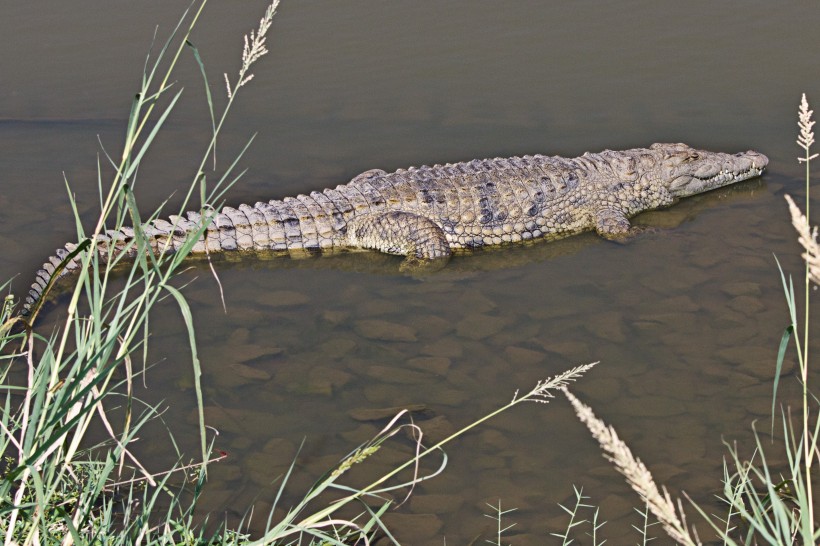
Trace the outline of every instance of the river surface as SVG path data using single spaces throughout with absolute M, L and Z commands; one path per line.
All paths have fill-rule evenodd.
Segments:
M 288 500 L 293 500 L 326 469 L 385 425 L 367 410 L 423 405 L 413 420 L 435 440 L 508 402 L 515 392 L 577 364 L 601 361 L 573 390 L 611 424 L 674 494 L 684 489 L 701 502 L 711 503 L 720 486 L 723 439 L 748 447 L 753 419 L 768 429 L 774 361 L 787 316 L 774 257 L 799 277 L 802 266 L 782 195 L 804 200 L 795 115 L 802 91 L 820 100 L 820 9 L 803 2 L 483 2 L 285 1 L 268 37 L 269 54 L 253 67 L 255 78 L 242 90 L 219 145 L 218 168 L 223 169 L 251 134 L 259 134 L 241 163 L 249 172 L 228 194 L 228 204 L 265 200 L 341 184 L 364 170 L 533 153 L 569 155 L 674 141 L 722 151 L 760 150 L 771 158 L 765 177 L 697 197 L 635 220 L 653 228 L 624 246 L 587 234 L 558 242 L 457 257 L 441 272 L 419 280 L 398 273 L 400 258 L 363 254 L 304 260 L 222 261 L 215 264 L 225 294 L 225 312 L 215 280 L 201 263 L 186 276 L 202 359 L 207 421 L 220 432 L 214 446 L 230 455 L 214 467 L 201 508 L 234 521 L 255 504 L 254 530 L 262 527 L 275 492 L 274 480 L 287 468 L 304 438 Z M 63 177 L 69 181 L 87 225 L 95 218 L 98 140 L 115 155 L 155 26 L 162 41 L 184 8 L 184 1 L 3 3 L 0 30 L 4 47 L 0 96 L 0 280 L 15 276 L 13 290 L 22 294 L 42 260 L 75 234 Z M 639 500 L 611 468 L 563 398 L 519 407 L 452 442 L 445 474 L 417 487 L 412 497 L 391 516 L 405 544 L 468 544 L 493 537 L 486 502 L 512 508 L 510 543 L 541 544 L 568 523 L 557 503 L 571 503 L 574 484 L 598 506 L 611 544 L 636 544 Z M 187 50 L 175 84 L 184 96 L 139 175 L 138 200 L 147 212 L 187 185 L 208 139 L 210 122 L 198 68 Z M 152 321 L 151 362 L 144 398 L 167 407 L 164 417 L 186 454 L 195 458 L 198 445 L 189 352 L 180 315 L 171 303 L 159 307 Z M 238 71 L 243 36 L 265 10 L 260 2 L 213 2 L 193 38 L 204 60 L 216 102 L 225 104 L 223 74 Z M 174 458 L 163 429 L 140 445 L 147 464 L 159 472 Z M 400 439 L 358 473 L 360 481 L 389 467 L 408 444 Z M 790 371 L 780 385 L 787 401 L 797 383 Z M 47 329 L 63 310 L 57 305 L 43 323 Z

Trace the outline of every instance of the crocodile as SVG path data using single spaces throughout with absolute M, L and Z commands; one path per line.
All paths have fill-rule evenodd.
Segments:
M 625 238 L 632 231 L 629 219 L 641 212 L 666 207 L 681 199 L 763 174 L 769 158 L 754 151 L 729 154 L 695 149 L 687 145 L 657 143 L 645 148 L 584 154 L 574 159 L 539 155 L 489 159 L 404 169 L 390 173 L 377 169 L 364 172 L 347 183 L 334 188 L 250 205 L 227 207 L 212 215 L 204 232 L 200 227 L 206 220 L 199 211 L 152 221 L 141 227 L 155 254 L 176 252 L 194 233 L 200 233 L 191 253 L 272 251 L 290 255 L 335 250 L 374 250 L 407 257 L 401 266 L 407 270 L 430 263 L 443 264 L 454 252 L 539 239 L 554 239 L 592 230 L 608 239 Z M 60 278 L 79 268 L 79 261 L 71 255 L 78 246 L 69 242 L 44 264 L 29 292 L 23 313 L 38 301 L 55 272 Z M 133 253 L 134 228 L 126 227 L 95 236 L 96 249 L 103 260 L 120 252 Z

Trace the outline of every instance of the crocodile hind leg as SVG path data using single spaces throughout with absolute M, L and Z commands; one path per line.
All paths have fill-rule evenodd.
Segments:
M 443 230 L 430 219 L 416 214 L 400 211 L 389 211 L 355 218 L 347 224 L 347 243 L 350 247 L 377 250 L 386 253 L 407 256 L 401 267 L 402 271 L 413 271 L 436 269 L 444 265 L 452 252 Z

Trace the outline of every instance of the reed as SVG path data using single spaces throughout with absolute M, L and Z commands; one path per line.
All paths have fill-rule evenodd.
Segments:
M 5 545 L 55 543 L 66 545 L 103 541 L 111 544 L 164 542 L 196 538 L 207 542 L 225 537 L 240 537 L 241 533 L 223 530 L 209 538 L 193 525 L 193 508 L 206 476 L 207 463 L 215 461 L 204 424 L 199 364 L 190 310 L 181 292 L 170 283 L 194 243 L 193 239 L 172 255 L 151 252 L 143 226 L 160 214 L 160 209 L 144 217 L 137 206 L 134 191 L 137 174 L 146 154 L 183 94 L 169 83 L 182 53 L 189 49 L 202 67 L 191 34 L 206 4 L 206 0 L 187 9 L 166 42 L 146 60 L 140 87 L 132 101 L 119 160 L 104 152 L 115 173 L 107 185 L 99 162 L 97 179 L 101 208 L 93 229 L 85 231 L 69 188 L 79 243 L 60 265 L 75 260 L 81 263 L 63 322 L 54 332 L 44 336 L 33 327 L 44 297 L 32 308 L 29 317 L 13 314 L 14 300 L 7 296 L 0 311 L 0 391 L 4 397 L 0 413 L 0 527 Z M 168 471 L 153 473 L 133 454 L 133 443 L 146 423 L 160 414 L 160 408 L 144 405 L 133 396 L 133 382 L 145 372 L 150 312 L 160 299 L 170 296 L 175 300 L 187 327 L 200 416 L 200 461 L 176 465 Z M 238 91 L 248 77 L 233 88 L 190 185 L 182 209 L 190 208 L 191 197 L 199 189 L 203 219 L 197 227 L 201 234 L 225 190 L 235 181 L 235 162 L 216 177 L 216 183 L 206 184 L 204 164 L 214 151 L 217 137 Z M 134 226 L 135 239 L 103 260 L 97 250 L 98 239 L 107 227 L 117 229 L 127 224 Z M 250 35 L 255 54 L 243 57 L 243 75 L 264 52 L 264 36 L 277 5 L 275 1 L 265 14 L 266 27 Z M 171 486 L 171 476 L 193 471 L 194 504 L 182 506 L 178 486 Z M 108 432 L 108 441 L 88 447 L 88 430 L 94 426 Z M 122 288 L 114 289 L 114 268 L 130 261 L 123 275 Z M 215 119 L 213 101 L 208 97 L 211 115 Z M 160 516 L 158 510 L 160 498 L 165 505 Z

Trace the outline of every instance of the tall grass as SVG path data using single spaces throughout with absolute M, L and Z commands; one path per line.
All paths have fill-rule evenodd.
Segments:
M 317 534 L 317 529 L 332 524 L 346 529 L 345 538 L 368 539 L 364 530 L 376 526 L 389 535 L 389 530 L 383 525 L 378 517 L 388 509 L 391 503 L 382 496 L 404 490 L 408 496 L 415 485 L 440 473 L 446 465 L 447 459 L 442 447 L 488 420 L 521 404 L 529 402 L 547 404 L 554 396 L 554 392 L 567 386 L 581 377 L 597 364 L 593 363 L 572 368 L 553 377 L 540 381 L 529 391 L 522 395 L 516 390 L 511 401 L 429 447 L 423 447 L 421 430 L 414 425 L 399 425 L 398 421 L 404 412 L 400 412 L 374 439 L 358 448 L 341 462 L 333 471 L 306 494 L 303 500 L 293 507 L 281 521 L 271 526 L 254 544 L 274 544 L 286 537 L 294 535 Z M 338 479 L 354 464 L 359 463 L 377 451 L 384 442 L 406 427 L 410 428 L 418 440 L 416 452 L 404 462 L 367 485 L 352 487 L 338 483 Z M 306 511 L 311 503 L 327 490 L 337 490 L 346 493 L 342 498 L 330 502 L 326 507 L 303 517 L 302 512 Z M 363 511 L 370 516 L 364 526 L 354 521 L 336 518 L 344 508 L 354 503 L 361 504 Z M 443 457 L 438 470 L 426 476 L 419 475 L 419 465 L 423 459 L 437 454 Z M 407 470 L 413 471 L 410 478 L 397 484 L 388 483 Z M 277 495 L 277 503 L 292 469 L 292 465 Z M 367 503 L 375 501 L 381 504 L 377 513 Z M 334 544 L 338 543 L 328 537 L 323 535 L 323 540 L 330 540 Z
M 726 545 L 792 545 L 815 546 L 820 538 L 820 530 L 816 523 L 814 512 L 813 476 L 818 457 L 820 433 L 820 404 L 809 388 L 810 309 L 812 284 L 820 285 L 820 246 L 817 241 L 818 227 L 811 228 L 809 215 L 810 185 L 810 162 L 818 156 L 810 150 L 814 142 L 812 112 L 804 94 L 797 113 L 800 132 L 796 143 L 805 151 L 799 161 L 805 165 L 806 202 L 804 215 L 790 196 L 786 196 L 793 225 L 798 233 L 798 241 L 804 249 L 803 257 L 805 262 L 802 329 L 799 320 L 793 279 L 780 272 L 789 315 L 789 324 L 783 335 L 774 368 L 774 384 L 772 418 L 774 427 L 778 382 L 789 343 L 793 341 L 802 389 L 801 412 L 796 426 L 789 410 L 784 410 L 779 420 L 784 432 L 782 450 L 786 457 L 787 468 L 774 468 L 769 465 L 764 444 L 755 429 L 756 448 L 750 458 L 744 457 L 737 448 L 729 444 L 729 462 L 724 462 L 723 493 L 721 498 L 727 508 L 724 517 L 710 515 L 689 499 L 691 506 L 698 512 L 715 535 Z M 649 471 L 618 436 L 615 430 L 595 415 L 590 408 L 565 389 L 566 395 L 579 417 L 599 443 L 606 457 L 625 478 L 660 524 L 665 533 L 677 543 L 692 546 L 701 544 L 698 534 L 687 523 L 681 500 L 674 501 L 666 489 L 658 487 Z
M 182 293 L 171 284 L 183 261 L 214 216 L 225 192 L 243 174 L 235 171 L 252 138 L 223 171 L 216 173 L 216 143 L 226 118 L 240 90 L 252 80 L 251 66 L 267 53 L 266 40 L 279 0 L 270 3 L 257 28 L 246 34 L 239 72 L 233 80 L 225 73 L 226 99 L 219 115 L 208 87 L 204 63 L 192 40 L 192 32 L 208 0 L 202 0 L 189 8 L 155 56 L 146 58 L 140 87 L 132 102 L 119 159 L 104 154 L 114 173 L 106 185 L 103 166 L 97 165 L 101 209 L 93 228 L 85 231 L 69 189 L 79 241 L 57 267 L 56 276 L 71 260 L 80 263 L 64 320 L 53 332 L 43 336 L 34 323 L 54 283 L 49 283 L 27 317 L 14 314 L 15 300 L 7 296 L 0 307 L 0 391 L 4 395 L 0 409 L 0 529 L 3 545 L 72 544 L 368 544 L 375 533 L 393 537 L 380 518 L 393 504 L 384 496 L 401 490 L 407 495 L 418 482 L 438 474 L 448 462 L 442 446 L 496 415 L 526 402 L 548 402 L 556 391 L 585 374 L 594 364 L 580 366 L 540 382 L 522 396 L 517 391 L 510 402 L 428 448 L 423 444 L 421 431 L 413 424 L 401 424 L 401 412 L 375 438 L 347 455 L 277 521 L 272 517 L 295 466 L 284 475 L 263 533 L 253 538 L 245 531 L 247 518 L 232 530 L 219 521 L 209 533 L 206 520 L 194 518 L 197 499 L 206 483 L 208 464 L 215 461 L 204 418 L 200 368 L 191 311 Z M 155 253 L 145 228 L 162 212 L 159 208 L 145 217 L 138 209 L 134 186 L 141 164 L 183 94 L 171 82 L 175 67 L 188 49 L 203 74 L 213 133 L 188 187 L 180 212 L 190 209 L 197 193 L 201 220 L 180 249 L 166 254 L 168 240 L 161 241 Z M 146 373 L 151 311 L 161 299 L 173 298 L 187 327 L 199 417 L 200 451 L 198 460 L 183 464 L 183 458 L 169 470 L 154 473 L 133 452 L 134 443 L 146 424 L 161 414 L 161 408 L 145 405 L 133 395 L 134 380 Z M 341 482 L 349 469 L 376 453 L 386 441 L 408 427 L 418 439 L 414 453 L 404 462 L 368 485 L 352 487 Z M 104 260 L 98 248 L 107 229 L 118 230 L 127 224 L 134 228 L 134 238 L 125 245 L 110 245 Z M 421 476 L 421 461 L 432 455 L 442 456 L 437 471 Z M 89 430 L 105 430 L 107 441 L 90 446 Z M 117 289 L 113 269 L 126 265 Z M 182 489 L 192 492 L 192 499 L 183 503 Z M 358 510 L 358 516 L 348 517 L 351 506 Z
M 186 257 L 215 214 L 226 191 L 241 177 L 236 167 L 252 138 L 221 173 L 215 169 L 218 136 L 238 94 L 253 78 L 251 67 L 267 53 L 266 40 L 279 0 L 270 3 L 256 28 L 246 35 L 238 73 L 234 79 L 225 74 L 226 96 L 220 111 L 210 93 L 203 61 L 192 40 L 192 32 L 208 0 L 203 0 L 189 8 L 155 56 L 146 58 L 141 84 L 128 115 L 122 152 L 117 159 L 104 154 L 114 172 L 109 183 L 103 183 L 105 168 L 97 166 L 101 209 L 94 227 L 86 232 L 72 199 L 78 243 L 64 260 L 81 262 L 65 316 L 59 328 L 44 336 L 34 326 L 43 298 L 26 318 L 14 314 L 14 298 L 5 298 L 0 309 L 0 461 L 0 529 L 3 545 L 56 543 L 65 544 L 369 544 L 376 534 L 394 538 L 380 517 L 393 506 L 390 495 L 409 494 L 416 484 L 441 472 L 448 462 L 442 447 L 487 420 L 524 402 L 547 402 L 562 389 L 603 450 L 647 506 L 641 536 L 646 545 L 650 512 L 670 538 L 683 545 L 701 544 L 699 536 L 687 522 L 682 503 L 654 481 L 647 468 L 609 426 L 566 389 L 594 365 L 579 366 L 536 384 L 532 389 L 428 448 L 417 426 L 403 423 L 401 412 L 375 438 L 349 453 L 278 519 L 273 518 L 296 464 L 284 475 L 262 533 L 251 538 L 244 519 L 234 530 L 217 521 L 211 531 L 195 514 L 196 502 L 206 484 L 208 463 L 215 461 L 204 418 L 199 361 L 190 307 L 172 281 Z M 787 197 L 806 262 L 803 325 L 799 328 L 793 281 L 782 275 L 790 319 L 778 356 L 775 377 L 779 376 L 789 342 L 794 342 L 803 389 L 800 425 L 795 429 L 787 413 L 782 416 L 788 465 L 783 477 L 768 466 L 763 443 L 757 437 L 757 449 L 750 461 L 730 447 L 730 461 L 725 465 L 723 498 L 728 512 L 720 519 L 691 504 L 724 544 L 816 544 L 820 535 L 814 517 L 812 480 L 820 431 L 816 401 L 808 388 L 810 283 L 820 284 L 820 248 L 817 243 L 817 228 L 810 228 L 808 202 L 805 217 Z M 133 190 L 139 167 L 183 94 L 170 83 L 174 69 L 187 49 L 202 72 L 213 132 L 193 175 L 179 212 L 192 208 L 197 196 L 201 220 L 184 245 L 174 253 L 153 252 L 144 228 L 161 210 L 142 216 Z M 160 414 L 161 408 L 145 405 L 133 396 L 133 383 L 145 370 L 151 311 L 161 299 L 170 297 L 176 304 L 186 325 L 199 415 L 200 452 L 195 462 L 179 463 L 168 470 L 153 473 L 133 452 L 133 444 L 145 425 Z M 410 430 L 418 440 L 412 456 L 369 484 L 352 486 L 343 482 L 350 468 L 365 461 L 402 430 Z M 805 152 L 807 198 L 814 139 L 812 113 L 804 96 L 799 113 L 799 144 Z M 126 225 L 134 227 L 135 238 L 103 260 L 98 252 L 99 235 Z M 567 531 L 557 537 L 570 544 L 570 531 L 582 522 L 579 510 L 590 508 L 579 489 Z M 510 510 L 502 510 L 500 501 L 495 509 L 496 545 L 512 526 L 501 523 Z M 604 544 L 597 509 L 589 523 L 593 545 Z M 422 476 L 420 463 L 433 455 L 442 457 L 436 471 Z M 107 431 L 107 441 L 88 447 L 91 428 Z M 130 262 L 119 287 L 115 288 L 113 269 Z M 191 500 L 183 502 L 182 488 L 192 491 Z
M 206 180 L 205 163 L 214 151 L 218 135 L 240 87 L 248 82 L 250 65 L 266 52 L 263 42 L 278 2 L 270 5 L 257 31 L 245 40 L 253 55 L 244 55 L 240 75 L 218 119 L 208 95 L 214 131 L 189 187 L 182 208 L 191 208 L 191 197 L 199 190 L 202 218 L 195 234 L 176 253 L 152 252 L 144 227 L 160 213 L 159 209 L 145 217 L 139 211 L 133 189 L 142 161 L 183 94 L 169 82 L 183 52 L 188 48 L 203 67 L 190 36 L 207 2 L 203 1 L 187 10 L 155 57 L 147 56 L 140 87 L 132 102 L 119 159 L 104 153 L 114 172 L 109 184 L 103 183 L 105 168 L 97 163 L 101 210 L 93 228 L 87 233 L 79 219 L 76 203 L 68 192 L 76 221 L 78 244 L 60 266 L 74 260 L 81 263 L 64 321 L 58 329 L 44 337 L 33 326 L 45 297 L 33 307 L 28 318 L 12 315 L 12 303 L 7 297 L 1 313 L 0 346 L 4 351 L 0 382 L 4 398 L 0 416 L 0 453 L 3 463 L 0 485 L 0 523 L 4 544 L 83 543 L 99 540 L 120 543 L 187 540 L 192 537 L 192 506 L 183 507 L 174 491 L 161 519 L 154 514 L 157 501 L 171 491 L 168 481 L 174 472 L 153 475 L 133 453 L 132 443 L 145 423 L 156 416 L 159 409 L 141 405 L 132 395 L 133 381 L 144 372 L 151 311 L 161 298 L 173 297 L 187 325 L 200 418 L 200 462 L 186 470 L 196 470 L 195 497 L 204 481 L 210 450 L 203 417 L 199 366 L 190 308 L 171 280 L 199 235 L 205 230 L 223 193 L 235 180 L 236 160 L 212 181 Z M 123 247 L 109 249 L 110 255 L 104 261 L 97 249 L 102 233 L 131 224 L 135 237 Z M 114 290 L 113 270 L 131 255 L 135 257 L 124 276 L 124 287 Z M 88 432 L 92 425 L 108 432 L 106 443 L 87 448 Z

